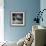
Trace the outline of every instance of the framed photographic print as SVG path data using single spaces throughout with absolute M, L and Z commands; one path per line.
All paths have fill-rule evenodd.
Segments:
M 25 24 L 25 13 L 23 12 L 11 12 L 11 25 L 15 26 L 13 25 L 18 26 L 24 26 Z

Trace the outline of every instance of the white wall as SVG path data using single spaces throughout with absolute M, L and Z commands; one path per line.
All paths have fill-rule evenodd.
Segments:
M 4 7 L 3 9 L 4 5 L 3 0 L 0 0 L 0 42 L 4 41 Z

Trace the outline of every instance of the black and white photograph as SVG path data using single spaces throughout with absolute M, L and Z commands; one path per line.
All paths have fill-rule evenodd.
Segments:
M 12 12 L 11 15 L 11 24 L 14 25 L 19 26 L 23 26 L 25 22 L 24 23 L 25 17 L 25 16 L 24 12 Z

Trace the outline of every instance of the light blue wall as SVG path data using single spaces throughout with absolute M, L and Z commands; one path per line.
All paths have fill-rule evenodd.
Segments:
M 4 34 L 5 38 L 4 36 L 5 40 L 10 41 L 17 41 L 21 38 L 25 36 L 29 31 L 31 31 L 34 17 L 36 17 L 36 12 L 39 11 L 40 7 L 40 0 L 4 0 Z M 10 19 L 12 10 L 13 11 L 24 11 L 26 16 L 25 18 L 26 20 L 25 19 L 26 25 L 22 27 L 14 27 L 10 25 Z
M 42 17 L 43 17 L 43 21 L 44 22 L 40 21 L 40 25 L 45 26 L 46 28 L 46 11 L 44 11 Z M 41 10 L 46 9 L 46 0 L 41 0 L 40 3 L 40 10 L 43 11 Z

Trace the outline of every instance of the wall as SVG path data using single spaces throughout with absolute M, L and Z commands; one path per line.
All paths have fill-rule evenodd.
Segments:
M 36 15 L 36 11 L 37 13 L 40 9 L 40 0 L 4 0 L 4 36 L 5 40 L 10 41 L 17 41 L 21 38 L 25 36 L 30 30 L 31 32 L 32 26 L 34 23 L 33 21 L 34 17 L 38 16 Z M 17 26 L 14 27 L 10 25 L 10 21 L 11 13 L 12 12 L 15 11 L 24 11 L 25 13 L 26 18 L 25 16 L 26 21 L 25 19 L 25 21 L 26 25 L 22 27 L 15 27 Z
M 0 42 L 4 41 L 4 10 L 3 5 L 4 7 L 3 0 L 0 0 Z
M 40 25 L 41 25 L 46 27 L 46 19 L 45 21 L 46 17 L 46 11 L 44 11 L 42 16 L 43 18 L 43 23 L 41 20 Z M 41 11 L 44 9 L 46 9 L 46 0 L 41 0 L 40 3 L 40 7 Z

